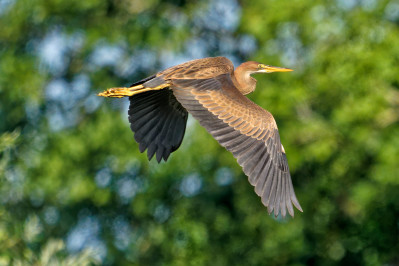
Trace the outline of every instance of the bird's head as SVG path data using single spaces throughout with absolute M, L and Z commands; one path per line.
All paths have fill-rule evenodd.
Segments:
M 286 72 L 293 71 L 293 70 L 288 68 L 278 67 L 267 65 L 254 61 L 250 61 L 244 63 L 240 66 L 242 70 L 246 71 L 244 72 L 249 72 L 249 74 L 262 73 L 282 72 Z
M 250 76 L 253 74 L 260 73 L 284 72 L 294 71 L 292 69 L 272 66 L 263 64 L 255 61 L 250 61 L 244 63 L 237 67 L 235 71 L 234 70 L 234 75 L 237 81 L 238 85 L 237 87 L 243 95 L 245 95 L 254 91 L 256 86 L 256 79 Z

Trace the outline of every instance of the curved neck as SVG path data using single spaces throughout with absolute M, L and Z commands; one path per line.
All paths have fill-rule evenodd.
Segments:
M 256 87 L 256 79 L 250 76 L 251 72 L 250 71 L 246 71 L 242 68 L 242 64 L 235 69 L 234 74 L 235 79 L 237 83 L 238 84 L 235 84 L 239 91 L 244 95 L 248 94 L 254 91 Z

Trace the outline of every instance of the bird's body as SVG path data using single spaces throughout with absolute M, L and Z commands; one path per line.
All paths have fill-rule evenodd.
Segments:
M 141 153 L 147 149 L 147 153 L 149 160 L 156 154 L 157 161 L 167 160 L 171 152 L 175 151 L 180 145 L 184 135 L 188 113 L 192 115 L 219 143 L 233 154 L 264 204 L 270 213 L 274 210 L 276 216 L 280 213 L 285 217 L 287 208 L 290 215 L 294 215 L 292 203 L 302 211 L 294 192 L 284 149 L 281 144 L 276 122 L 271 114 L 244 96 L 254 90 L 256 86 L 256 81 L 250 74 L 257 73 L 284 72 L 291 69 L 268 66 L 252 61 L 244 63 L 235 69 L 231 61 L 224 57 L 214 57 L 190 61 L 167 69 L 134 84 L 127 88 L 111 88 L 98 95 L 106 97 L 129 97 L 130 102 L 129 113 L 129 120 Z

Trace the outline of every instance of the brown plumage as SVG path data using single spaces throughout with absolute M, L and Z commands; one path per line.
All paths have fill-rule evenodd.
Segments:
M 302 210 L 294 192 L 284 149 L 281 143 L 276 123 L 272 115 L 267 111 L 260 107 L 244 96 L 254 90 L 256 86 L 256 81 L 250 74 L 293 71 L 291 69 L 268 66 L 252 61 L 244 63 L 235 69 L 231 61 L 224 57 L 215 57 L 190 61 L 167 69 L 140 81 L 126 88 L 111 88 L 98 95 L 108 97 L 129 97 L 130 102 L 129 115 L 129 120 L 141 153 L 147 150 L 149 160 L 156 154 L 157 161 L 167 160 L 171 152 L 175 151 L 180 145 L 184 135 L 188 113 L 192 115 L 219 143 L 233 154 L 246 175 L 270 213 L 274 210 L 276 216 L 280 213 L 285 217 L 287 209 L 291 216 L 294 216 L 293 203 L 297 209 Z

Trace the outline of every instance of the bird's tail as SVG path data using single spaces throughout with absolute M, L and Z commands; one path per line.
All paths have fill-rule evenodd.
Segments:
M 144 92 L 149 91 L 160 90 L 165 88 L 170 87 L 170 84 L 164 80 L 158 77 L 152 76 L 148 78 L 147 78 L 135 83 L 128 87 L 124 87 L 110 88 L 96 95 L 98 95 L 98 96 L 119 98 L 132 96 Z

